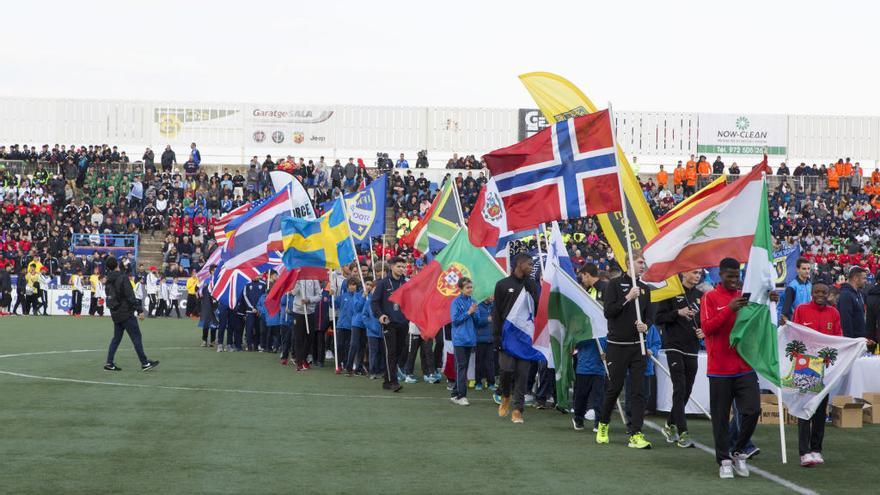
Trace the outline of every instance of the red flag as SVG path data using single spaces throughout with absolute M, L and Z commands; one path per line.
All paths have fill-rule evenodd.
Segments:
M 609 112 L 605 110 L 555 123 L 531 137 L 511 146 L 493 151 L 483 157 L 492 174 L 503 201 L 509 230 L 516 232 L 534 227 L 544 222 L 575 218 L 621 210 L 621 204 L 616 153 L 613 137 L 614 132 Z
M 494 178 L 490 178 L 480 191 L 468 221 L 468 231 L 469 239 L 473 245 L 495 249 L 498 245 L 501 237 L 509 234 L 506 215 L 502 198 L 495 183 Z
M 328 280 L 327 268 L 311 267 L 307 267 L 291 270 L 282 267 L 279 271 L 279 275 L 266 297 L 265 304 L 266 308 L 270 315 L 276 315 L 280 309 L 280 300 L 283 294 L 291 290 L 299 279 L 308 280 Z
M 434 260 L 429 263 L 414 277 L 393 293 L 389 300 L 399 305 L 407 318 L 418 326 L 424 339 L 433 338 L 441 327 L 450 322 L 450 311 L 451 303 L 459 293 L 458 288 L 453 286 L 447 287 L 442 278 L 446 274 L 438 261 Z

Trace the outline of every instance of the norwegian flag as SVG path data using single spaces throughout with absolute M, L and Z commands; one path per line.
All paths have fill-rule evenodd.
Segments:
M 494 178 L 504 204 L 509 230 L 515 232 L 536 227 L 542 223 L 557 220 L 569 219 L 621 210 L 617 157 L 610 113 L 607 110 L 559 122 L 527 139 L 508 147 L 491 152 L 483 157 Z

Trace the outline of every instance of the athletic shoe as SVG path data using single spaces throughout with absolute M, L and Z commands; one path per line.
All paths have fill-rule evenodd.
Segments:
M 467 398 L 465 397 L 461 397 L 457 399 L 457 404 L 461 406 L 469 406 L 470 404 Z
M 109 363 L 111 364 L 105 364 L 103 368 L 104 370 L 109 371 L 122 371 L 122 369 L 118 367 L 113 363 Z
M 308 362 L 304 363 L 303 362 L 303 367 L 307 370 L 311 368 L 311 364 Z
M 455 389 L 455 383 L 453 382 L 447 381 L 446 387 L 448 391 L 451 391 Z
M 608 444 L 610 441 L 608 433 L 609 425 L 606 423 L 601 423 L 601 421 L 598 425 L 598 429 L 596 437 L 596 442 L 599 444 Z
M 666 439 L 667 443 L 673 443 L 678 441 L 679 437 L 676 425 L 665 424 L 662 429 L 662 433 Z
M 289 362 L 288 359 L 284 358 L 283 357 L 280 361 L 280 364 L 283 366 L 288 366 Z
M 590 409 L 586 412 L 585 419 L 591 421 L 595 421 L 596 419 L 596 412 L 594 409 Z
M 325 361 L 327 360 L 331 360 L 334 358 L 333 353 L 332 351 L 328 350 L 325 353 Z
M 435 372 L 431 377 L 431 382 L 429 382 L 433 384 L 440 383 L 443 379 L 443 374 L 439 372 Z
M 207 341 L 202 341 L 200 346 L 203 347 L 208 347 L 208 345 Z
M 376 374 L 372 374 L 368 377 L 372 380 L 375 380 L 381 378 L 381 375 Z
M 733 469 L 736 475 L 743 477 L 749 477 L 749 470 L 746 462 L 748 458 L 745 454 L 740 453 L 736 453 L 732 455 L 733 459 Z
M 800 465 L 803 467 L 811 467 L 817 464 L 811 452 L 800 456 Z
M 722 479 L 734 479 L 733 465 L 732 461 L 726 459 L 722 461 L 719 471 L 719 477 Z
M 533 407 L 539 410 L 547 409 L 548 407 L 546 401 L 536 401 L 533 405 Z
M 535 398 L 534 395 L 530 394 L 525 394 L 524 398 L 524 402 L 527 406 L 531 405 L 535 402 Z
M 475 385 L 474 390 L 478 391 L 482 391 L 483 389 L 483 384 L 481 383 L 479 383 Z
M 686 430 L 685 432 L 680 432 L 678 440 L 676 443 L 677 446 L 683 448 L 690 448 L 695 447 L 694 442 L 689 438 L 689 434 Z
M 143 371 L 147 371 L 151 370 L 155 368 L 159 365 L 159 361 L 157 360 L 155 361 L 149 361 L 141 366 L 141 370 Z
M 425 374 L 427 375 L 423 375 L 423 379 L 424 383 L 432 383 L 432 381 L 434 378 L 434 374 Z
M 523 416 L 522 412 L 518 410 L 514 410 L 511 415 L 511 421 L 515 424 L 523 424 L 524 422 Z
M 487 388 L 491 391 L 494 392 L 498 389 L 497 388 L 495 384 L 489 384 Z
M 301 365 L 297 365 L 296 370 L 297 372 L 306 371 L 307 369 L 304 365 L 300 364 Z
M 643 433 L 639 432 L 630 436 L 628 446 L 629 448 L 642 449 L 652 449 L 652 444 L 647 441 Z
M 499 399 L 498 416 L 500 417 L 504 417 L 508 415 L 510 410 L 510 397 L 502 397 Z
M 468 383 L 468 388 L 472 388 L 471 389 L 475 388 L 475 380 L 469 380 Z
M 221 353 L 219 352 L 224 352 L 224 346 L 222 344 L 218 344 L 216 350 L 216 352 Z
M 410 384 L 414 384 L 418 382 L 418 381 L 414 375 L 407 375 L 404 380 L 405 383 Z
M 404 381 L 406 377 L 405 373 L 398 367 L 397 372 L 397 377 L 398 381 Z
M 391 390 L 394 392 L 399 392 L 401 391 L 403 387 L 398 383 L 393 383 L 391 386 Z
M 819 465 L 824 464 L 824 460 L 820 452 L 812 452 L 813 459 L 815 463 Z
M 598 433 L 598 427 L 594 426 L 592 430 L 593 433 Z
M 757 447 L 753 447 L 751 448 L 746 450 L 738 454 L 744 457 L 744 459 L 750 459 L 756 456 L 761 452 L 759 448 Z
M 583 431 L 584 429 L 584 421 L 582 418 L 578 418 L 573 416 L 572 421 L 573 427 L 575 431 Z

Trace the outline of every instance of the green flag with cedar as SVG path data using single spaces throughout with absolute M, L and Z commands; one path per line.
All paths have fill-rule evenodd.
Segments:
M 772 240 L 769 222 L 766 181 L 764 181 L 755 234 L 749 256 L 742 292 L 751 294 L 747 305 L 738 311 L 735 323 L 730 335 L 730 345 L 736 348 L 740 356 L 761 375 L 778 386 L 781 382 L 779 374 L 779 364 L 776 321 L 774 321 L 775 311 L 771 311 L 771 304 L 768 294 L 774 289 L 776 273 L 773 262 L 772 251 Z

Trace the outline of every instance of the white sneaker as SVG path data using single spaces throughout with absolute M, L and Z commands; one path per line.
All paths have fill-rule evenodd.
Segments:
M 730 479 L 734 478 L 733 465 L 732 460 L 723 460 L 719 470 L 719 477 L 722 479 Z
M 733 460 L 733 469 L 736 474 L 741 477 L 749 477 L 749 471 L 746 460 L 745 458 L 737 458 Z
M 811 454 L 813 458 L 814 463 L 819 465 L 824 464 L 824 459 L 821 454 L 822 453 L 816 452 L 812 452 Z
M 800 457 L 800 465 L 803 467 L 810 467 L 816 464 L 815 460 L 812 453 L 808 453 L 801 456 Z
M 586 413 L 585 418 L 586 420 L 591 421 L 595 421 L 596 417 L 596 411 L 593 409 L 589 409 Z
M 216 352 L 224 352 L 224 346 L 222 344 L 218 344 L 216 350 Z
M 334 356 L 333 357 L 333 352 L 329 350 L 328 349 L 325 353 L 325 360 L 332 360 Z
M 469 402 L 467 398 L 466 397 L 462 397 L 458 400 L 457 404 L 463 406 L 469 406 Z

